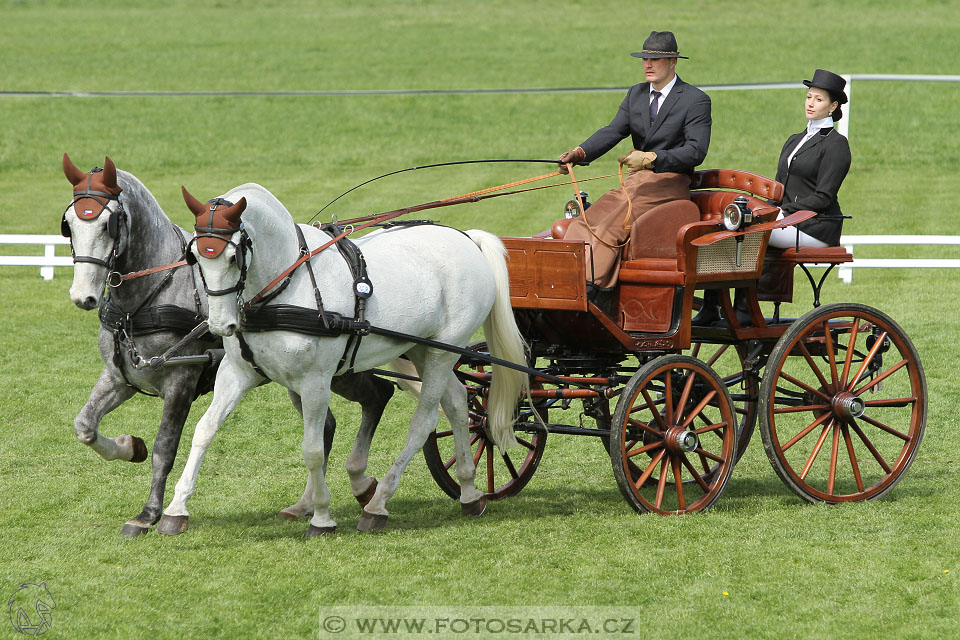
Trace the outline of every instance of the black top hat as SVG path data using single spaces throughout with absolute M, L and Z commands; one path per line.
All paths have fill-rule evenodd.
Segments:
M 839 75 L 823 69 L 816 69 L 812 80 L 804 80 L 802 83 L 808 87 L 814 87 L 823 89 L 831 93 L 832 97 L 836 97 L 840 105 L 844 104 L 848 101 L 844 91 L 846 80 Z
M 679 55 L 677 42 L 673 33 L 669 31 L 658 32 L 653 30 L 643 44 L 643 50 L 640 52 L 633 52 L 630 56 L 647 59 L 670 58 L 681 58 L 688 59 L 688 57 Z

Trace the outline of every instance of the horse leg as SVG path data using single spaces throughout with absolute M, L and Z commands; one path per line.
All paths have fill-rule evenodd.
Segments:
M 189 513 L 186 508 L 186 502 L 193 494 L 199 469 L 206 451 L 221 425 L 235 408 L 242 397 L 251 389 L 258 385 L 261 379 L 245 361 L 238 364 L 232 356 L 234 352 L 228 352 L 227 356 L 221 364 L 215 382 L 213 399 L 210 406 L 199 421 L 196 428 L 187 462 L 181 476 L 176 485 L 174 496 L 157 525 L 157 532 L 168 535 L 180 534 L 187 529 Z
M 175 370 L 170 370 L 163 380 L 163 414 L 152 452 L 152 464 L 153 474 L 151 488 L 147 502 L 139 516 L 125 523 L 120 532 L 127 537 L 133 537 L 148 532 L 151 526 L 160 519 L 163 506 L 163 500 L 167 478 L 175 460 L 183 427 L 191 407 L 199 374 L 199 367 L 183 367 Z
M 361 404 L 361 424 L 355 441 L 345 465 L 350 481 L 352 493 L 362 507 L 369 503 L 377 487 L 377 480 L 372 476 L 366 475 L 366 471 L 371 441 L 387 404 L 394 392 L 394 384 L 369 373 L 347 374 L 333 379 L 331 385 L 332 391 L 351 401 Z
M 328 414 L 330 393 L 329 378 L 325 381 L 320 381 L 315 390 L 307 399 L 301 395 L 304 421 L 304 435 L 302 443 L 302 452 L 305 464 L 309 472 L 313 487 L 313 502 L 314 512 L 306 533 L 306 538 L 333 533 L 336 529 L 337 524 L 329 515 L 330 493 L 325 481 L 325 467 L 326 459 L 324 443 L 324 435 L 320 426 L 321 418 Z
M 118 459 L 135 462 L 140 462 L 146 459 L 147 451 L 143 440 L 137 437 L 124 434 L 114 439 L 106 437 L 99 433 L 99 425 L 103 417 L 136 394 L 134 390 L 122 382 L 118 382 L 110 373 L 108 369 L 104 367 L 86 403 L 74 420 L 74 428 L 76 436 L 80 442 L 89 446 L 105 460 L 114 460 Z
M 466 389 L 451 370 L 440 403 L 452 427 L 456 458 L 456 471 L 461 490 L 461 509 L 464 515 L 481 516 L 485 510 L 486 504 L 485 494 L 475 487 L 476 466 L 471 451 Z
M 378 486 L 370 502 L 364 507 L 362 516 L 358 524 L 358 531 L 370 531 L 383 528 L 389 515 L 385 506 L 390 497 L 395 493 L 400 477 L 412 458 L 421 450 L 429 434 L 435 430 L 439 419 L 438 406 L 448 384 L 457 355 L 426 349 L 422 359 L 423 363 L 415 361 L 418 369 L 422 372 L 422 386 L 418 405 L 411 419 L 410 427 L 404 448 Z M 466 439 L 467 433 L 461 435 Z
M 293 521 L 303 516 L 313 516 L 313 486 L 312 477 L 308 472 L 305 489 L 301 497 L 295 504 L 283 509 L 278 513 L 278 517 Z M 332 411 L 328 408 L 324 429 L 324 473 L 326 473 L 327 465 L 336 427 L 336 421 Z M 303 418 L 302 399 L 298 394 L 288 390 L 291 401 L 299 413 Z

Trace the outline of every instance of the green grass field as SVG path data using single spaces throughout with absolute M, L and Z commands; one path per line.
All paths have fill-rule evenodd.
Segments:
M 824 299 L 870 304 L 890 314 L 911 336 L 923 360 L 930 399 L 926 435 L 913 467 L 889 496 L 874 502 L 834 507 L 805 504 L 778 481 L 756 437 L 714 510 L 683 518 L 638 517 L 622 500 L 603 449 L 595 440 L 551 436 L 541 467 L 521 495 L 491 504 L 483 519 L 468 522 L 434 484 L 421 458 L 412 462 L 393 501 L 387 531 L 366 537 L 353 531 L 359 514 L 342 468 L 360 411 L 338 399 L 333 406 L 340 421 L 329 477 L 338 536 L 304 541 L 305 525 L 275 518 L 302 491 L 301 422 L 277 384 L 256 389 L 243 401 L 209 451 L 191 504 L 191 529 L 175 539 L 152 534 L 130 541 L 118 535 L 122 523 L 140 510 L 149 486 L 149 466 L 105 462 L 75 440 L 71 426 L 102 366 L 95 344 L 97 317 L 69 303 L 70 269 L 45 283 L 35 268 L 3 267 L 0 278 L 0 597 L 12 595 L 22 583 L 46 583 L 57 603 L 48 637 L 316 637 L 325 610 L 361 605 L 514 606 L 535 617 L 543 607 L 599 606 L 636 619 L 636 633 L 679 638 L 947 638 L 958 636 L 960 553 L 958 467 L 958 286 L 950 270 L 859 270 L 850 286 L 829 278 Z M 730 167 L 771 175 L 783 140 L 803 127 L 801 82 L 819 66 L 843 73 L 956 74 L 957 3 L 869 1 L 772 6 L 759 0 L 666 3 L 657 7 L 610 2 L 173 2 L 2 1 L 0 91 L 229 91 L 624 87 L 640 80 L 639 62 L 629 56 L 651 29 L 673 29 L 685 56 L 678 73 L 692 84 L 798 82 L 798 90 L 712 91 L 714 127 L 707 167 Z M 207 199 L 243 182 L 256 181 L 273 191 L 301 223 L 345 189 L 379 174 L 418 164 L 479 158 L 550 158 L 575 145 L 614 116 L 621 92 L 516 94 L 83 98 L 0 96 L 0 233 L 55 233 L 71 192 L 59 166 L 64 151 L 84 170 L 109 156 L 148 185 L 175 223 L 192 219 L 179 195 L 180 184 Z M 847 233 L 954 233 L 953 203 L 960 199 L 960 86 L 955 83 L 856 82 L 849 129 L 854 164 L 841 192 Z M 433 200 L 543 173 L 550 167 L 483 165 L 411 172 L 361 188 L 330 208 L 342 218 Z M 560 215 L 568 187 L 440 210 L 434 217 L 452 226 L 525 236 L 545 228 Z M 397 394 L 372 446 L 371 473 L 382 478 L 402 444 L 413 402 Z M 141 396 L 107 416 L 104 434 L 136 433 L 151 445 L 161 413 L 158 401 Z M 194 426 L 211 399 L 206 395 L 193 408 L 167 492 L 180 474 Z M 857 255 L 955 257 L 956 250 L 864 248 Z M 617 149 L 578 176 L 615 173 Z M 784 315 L 801 315 L 811 298 L 798 287 L 797 301 Z M 588 183 L 595 198 L 616 183 Z M 20 636 L 0 620 L 0 639 Z

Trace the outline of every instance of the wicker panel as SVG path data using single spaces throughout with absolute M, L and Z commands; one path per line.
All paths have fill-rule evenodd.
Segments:
M 757 271 L 759 254 L 766 233 L 754 233 L 743 236 L 741 266 L 736 266 L 737 244 L 736 238 L 729 238 L 699 249 L 697 256 L 697 274 L 737 273 L 752 272 Z

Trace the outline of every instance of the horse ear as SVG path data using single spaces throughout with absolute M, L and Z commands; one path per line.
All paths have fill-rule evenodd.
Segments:
M 112 190 L 119 189 L 117 182 L 116 168 L 112 160 L 107 155 L 105 157 L 103 176 L 104 183 L 108 190 Z
M 245 197 L 241 197 L 234 205 L 224 212 L 225 219 L 235 225 L 239 225 L 242 212 L 244 211 L 247 203 Z
M 64 153 L 62 162 L 64 174 L 71 183 L 71 184 L 75 186 L 81 183 L 85 174 L 73 164 L 67 153 Z
M 185 186 L 181 186 L 183 198 L 187 206 L 195 216 L 199 216 L 205 213 L 207 209 L 204 204 L 199 201 L 186 190 Z

